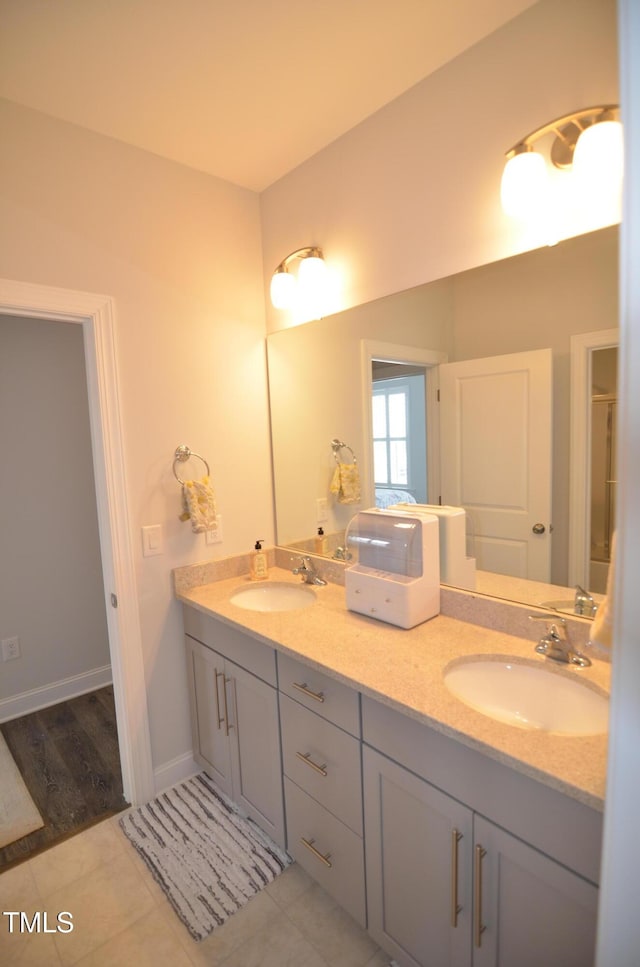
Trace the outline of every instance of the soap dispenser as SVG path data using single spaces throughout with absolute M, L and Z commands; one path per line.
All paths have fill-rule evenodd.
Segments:
M 250 570 L 249 575 L 251 580 L 256 581 L 268 579 L 268 567 L 267 554 L 262 548 L 263 540 L 257 540 L 250 558 Z
M 327 541 L 324 532 L 323 528 L 320 526 L 317 531 L 317 535 L 314 542 L 315 549 L 315 553 L 323 555 L 327 553 Z

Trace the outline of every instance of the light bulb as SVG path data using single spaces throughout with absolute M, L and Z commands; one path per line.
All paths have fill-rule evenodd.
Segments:
M 306 316 L 318 318 L 322 315 L 324 308 L 326 291 L 326 267 L 323 258 L 318 256 L 309 256 L 302 259 L 298 272 L 298 281 L 300 309 Z
M 579 190 L 585 193 L 595 191 L 600 197 L 603 193 L 612 198 L 618 197 L 621 188 L 623 172 L 623 130 L 620 121 L 606 119 L 592 124 L 581 133 L 576 144 L 573 160 L 573 171 Z
M 309 256 L 301 260 L 298 275 L 299 282 L 301 286 L 310 287 L 316 287 L 324 284 L 326 268 L 323 258 L 318 256 Z
M 273 306 L 277 309 L 289 309 L 293 304 L 296 285 L 296 281 L 293 275 L 284 270 L 277 270 L 272 277 L 270 287 L 270 295 Z
M 547 189 L 547 173 L 544 159 L 539 153 L 532 151 L 523 151 L 512 156 L 506 163 L 502 177 L 501 188 L 501 195 L 502 207 L 506 214 L 516 217 L 524 217 L 536 212 L 545 201 Z

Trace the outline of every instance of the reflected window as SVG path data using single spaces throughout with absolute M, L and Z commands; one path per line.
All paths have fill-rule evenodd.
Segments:
M 373 410 L 373 426 L 374 476 L 376 485 L 395 487 L 407 487 L 409 483 L 408 462 L 408 441 L 407 437 L 409 388 L 395 385 L 391 388 L 384 384 L 395 381 L 382 381 L 374 387 L 372 404 Z

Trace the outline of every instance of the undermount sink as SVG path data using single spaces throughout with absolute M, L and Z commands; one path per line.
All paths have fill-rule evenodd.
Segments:
M 505 660 L 471 659 L 450 665 L 444 674 L 444 681 L 451 693 L 470 707 L 498 721 L 524 729 L 545 731 L 565 735 L 581 736 L 601 734 L 607 731 L 609 704 L 607 694 L 568 674 L 559 673 L 541 664 Z
M 303 585 L 273 582 L 243 587 L 233 593 L 230 599 L 231 603 L 244 609 L 265 612 L 277 612 L 303 609 L 313 604 L 316 600 L 315 592 L 309 587 Z

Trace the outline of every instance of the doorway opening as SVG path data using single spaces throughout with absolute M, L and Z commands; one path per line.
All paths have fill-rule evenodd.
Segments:
M 0 689 L 0 719 L 3 742 L 1 774 L 3 814 L 0 818 L 0 866 L 23 859 L 124 804 L 115 715 L 93 465 L 82 328 L 65 322 L 6 315 L 0 317 L 0 443 L 14 470 L 0 478 L 0 531 L 3 535 L 0 557 L 0 632 L 3 662 Z M 41 815 L 45 826 L 22 836 L 21 804 Z
M 377 507 L 386 507 L 397 502 L 429 504 L 427 488 L 426 371 L 424 367 L 383 362 L 372 360 L 372 401 L 373 458 L 375 501 Z
M 115 305 L 110 298 L 102 295 L 0 279 L 0 314 L 74 323 L 81 327 L 85 358 L 91 441 L 104 595 L 124 797 L 134 806 L 155 796 L 145 681 L 135 579 L 134 561 L 128 517 L 128 499 L 124 467 L 114 328 Z

